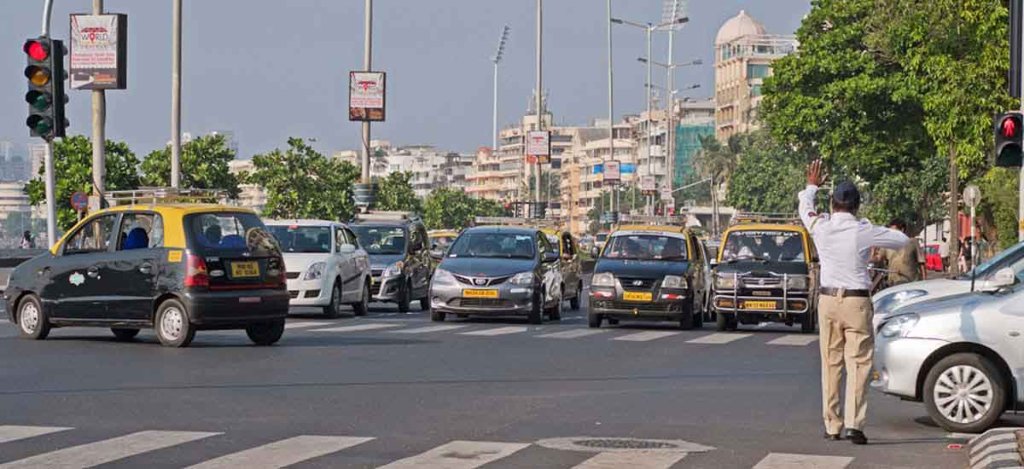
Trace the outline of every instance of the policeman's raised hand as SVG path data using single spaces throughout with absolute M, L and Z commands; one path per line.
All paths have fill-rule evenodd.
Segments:
M 823 163 L 821 159 L 817 159 L 808 165 L 807 174 L 807 185 L 822 186 L 827 178 L 827 171 L 823 168 Z

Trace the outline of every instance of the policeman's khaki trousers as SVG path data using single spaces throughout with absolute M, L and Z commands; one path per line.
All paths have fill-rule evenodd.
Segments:
M 866 401 L 873 356 L 873 343 L 872 322 L 873 308 L 869 297 L 839 297 L 820 295 L 818 307 L 821 362 L 822 366 L 822 388 L 823 414 L 826 431 L 830 434 L 838 434 L 844 425 L 841 415 L 845 417 L 845 429 L 863 430 L 865 424 L 867 405 Z M 845 411 L 840 415 L 840 387 L 845 366 L 846 379 L 845 398 Z

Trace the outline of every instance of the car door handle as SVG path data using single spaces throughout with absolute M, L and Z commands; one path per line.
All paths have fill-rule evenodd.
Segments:
M 92 278 L 94 278 L 98 277 L 99 273 L 99 271 L 98 267 L 92 266 L 94 267 L 89 267 L 87 270 L 87 275 Z
M 140 265 L 138 269 L 140 273 L 147 274 L 151 273 L 152 269 L 152 265 L 149 263 L 145 263 L 141 265 Z

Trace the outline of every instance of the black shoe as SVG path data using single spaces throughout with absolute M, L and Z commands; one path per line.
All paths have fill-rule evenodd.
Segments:
M 854 429 L 848 429 L 847 432 L 846 438 L 856 445 L 864 445 L 868 443 L 868 439 L 862 431 Z
M 841 438 L 839 434 L 831 434 L 826 432 L 824 435 L 824 438 L 829 441 L 837 441 L 841 440 Z

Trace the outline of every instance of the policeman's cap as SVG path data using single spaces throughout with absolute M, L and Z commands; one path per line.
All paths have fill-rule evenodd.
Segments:
M 844 181 L 837 185 L 833 193 L 832 201 L 835 206 L 851 210 L 855 210 L 860 207 L 861 197 L 856 185 L 848 181 Z

